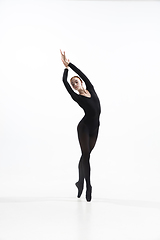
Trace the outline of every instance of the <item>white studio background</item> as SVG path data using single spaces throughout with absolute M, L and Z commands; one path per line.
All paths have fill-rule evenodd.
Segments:
M 160 96 L 159 92 L 160 66 L 160 2 L 154 1 L 53 1 L 46 0 L 18 1 L 0 0 L 0 153 L 0 197 L 43 197 L 76 196 L 77 193 L 74 184 L 77 180 L 78 172 L 77 167 L 80 155 L 76 129 L 78 123 L 83 116 L 83 112 L 68 94 L 62 83 L 63 65 L 61 61 L 59 49 L 65 50 L 67 57 L 89 77 L 95 87 L 101 101 L 102 110 L 100 131 L 97 144 L 91 156 L 93 196 L 98 198 L 148 200 L 160 201 L 160 152 L 159 148 L 160 142 Z M 76 74 L 69 69 L 69 78 Z

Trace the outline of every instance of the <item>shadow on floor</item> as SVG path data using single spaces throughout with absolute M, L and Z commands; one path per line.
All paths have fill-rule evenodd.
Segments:
M 117 199 L 99 198 L 93 198 L 92 202 L 90 203 L 96 204 L 100 203 L 105 204 L 114 204 L 124 206 L 134 207 L 149 208 L 155 208 L 160 209 L 160 202 L 149 201 L 141 200 L 133 200 Z M 5 198 L 0 198 L 0 203 L 16 203 L 35 202 L 48 202 L 48 201 L 52 202 L 56 201 L 63 202 L 77 202 L 82 203 L 86 202 L 85 198 L 77 199 L 78 198 L 66 197 L 7 197 Z M 89 202 L 88 204 L 90 204 Z

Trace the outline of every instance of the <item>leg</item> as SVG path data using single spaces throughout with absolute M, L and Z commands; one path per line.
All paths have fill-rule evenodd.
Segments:
M 99 129 L 97 128 L 91 135 L 90 133 L 89 140 L 89 144 L 90 154 L 93 149 L 96 143 L 97 137 L 98 137 L 98 133 Z M 88 187 L 86 193 L 86 197 L 87 201 L 91 201 L 92 187 L 90 187 L 92 186 Z
M 84 177 L 83 168 L 82 159 L 82 155 L 81 157 L 78 165 L 79 173 L 79 182 L 84 182 Z
M 84 181 L 84 177 L 86 181 L 86 185 L 87 189 L 91 189 L 90 178 L 90 165 L 89 161 L 90 157 L 89 138 L 89 132 L 87 126 L 81 121 L 79 125 L 78 126 L 78 137 L 82 153 L 82 155 L 79 164 L 79 182 L 75 184 L 78 188 L 79 192 L 78 191 L 78 197 L 80 197 L 79 195 L 81 195 L 80 192 L 82 193 L 83 188 L 81 188 L 82 182 Z
M 80 198 L 81 195 L 83 190 L 84 182 L 84 177 L 83 168 L 82 157 L 81 155 L 81 159 L 80 159 L 78 167 L 79 171 L 79 180 L 76 184 L 76 185 L 78 189 L 78 193 L 77 197 Z
M 96 143 L 98 135 L 99 129 L 98 127 L 92 134 L 90 134 L 89 142 L 90 152 L 92 151 Z

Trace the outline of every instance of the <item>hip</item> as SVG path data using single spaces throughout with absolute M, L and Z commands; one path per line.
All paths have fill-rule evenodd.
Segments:
M 99 118 L 87 118 L 84 116 L 78 124 L 77 129 L 83 128 L 87 128 L 90 134 L 91 133 L 95 131 L 95 130 L 99 128 L 100 124 Z

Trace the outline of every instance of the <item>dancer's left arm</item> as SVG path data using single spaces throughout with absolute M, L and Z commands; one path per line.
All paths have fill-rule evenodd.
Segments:
M 93 86 L 89 79 L 88 79 L 84 73 L 73 64 L 70 62 L 69 62 L 68 66 L 75 72 L 80 76 L 85 83 L 86 85 L 86 87 L 89 91 L 89 89 L 93 88 Z

